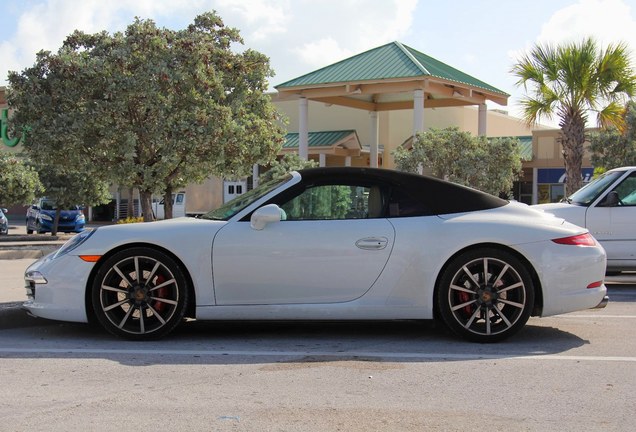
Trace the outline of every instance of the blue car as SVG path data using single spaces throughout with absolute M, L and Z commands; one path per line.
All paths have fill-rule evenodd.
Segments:
M 57 207 L 54 201 L 46 198 L 42 198 L 28 209 L 26 217 L 26 230 L 27 234 L 31 234 L 35 231 L 37 233 L 42 233 L 51 232 L 53 227 Z M 85 226 L 85 217 L 80 206 L 73 206 L 70 208 L 61 210 L 58 226 L 58 232 L 73 232 L 77 233 L 83 231 Z
M 3 214 L 7 212 L 7 209 L 3 208 L 0 208 L 0 235 L 7 235 L 8 233 L 8 221 L 5 215 Z

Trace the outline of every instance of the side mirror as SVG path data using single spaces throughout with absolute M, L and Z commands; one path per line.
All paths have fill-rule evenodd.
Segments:
M 250 220 L 251 228 L 257 230 L 261 230 L 265 228 L 265 226 L 271 223 L 280 222 L 281 218 L 281 211 L 280 207 L 274 204 L 268 204 L 256 210 L 252 215 Z
M 1 211 L 4 213 L 8 213 L 8 210 L 5 208 L 0 208 L 0 212 Z
M 605 207 L 613 207 L 618 206 L 620 201 L 619 199 L 618 192 L 616 191 L 612 191 L 607 194 L 607 195 L 604 200 L 600 203 L 600 206 Z

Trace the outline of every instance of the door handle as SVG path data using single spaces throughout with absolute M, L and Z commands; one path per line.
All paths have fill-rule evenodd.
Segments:
M 368 237 L 359 240 L 355 243 L 358 248 L 365 250 L 381 250 L 386 248 L 388 244 L 388 239 L 385 237 Z

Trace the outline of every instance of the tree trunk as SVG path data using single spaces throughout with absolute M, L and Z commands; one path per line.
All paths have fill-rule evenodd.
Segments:
M 173 218 L 173 190 L 172 186 L 167 186 L 164 193 L 164 217 L 165 219 L 169 219 Z
M 143 191 L 139 190 L 140 197 L 140 201 L 143 217 L 144 222 L 151 222 L 155 219 L 152 210 L 152 191 Z
M 566 175 L 566 179 L 565 196 L 568 196 L 580 189 L 582 184 L 582 164 L 584 151 L 585 133 L 585 119 L 578 113 L 568 113 L 568 115 L 564 116 L 560 124 L 562 133 L 561 139 Z
M 57 234 L 60 216 L 61 214 L 61 207 L 57 206 L 55 214 L 52 228 L 51 233 L 52 236 L 56 236 Z

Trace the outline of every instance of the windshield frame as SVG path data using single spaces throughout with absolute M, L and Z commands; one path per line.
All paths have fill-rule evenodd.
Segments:
M 263 183 L 247 192 L 234 198 L 216 209 L 210 211 L 199 218 L 219 221 L 228 221 L 256 202 L 267 196 L 273 191 L 285 184 L 290 182 L 295 177 L 289 173 L 285 175 Z
M 595 179 L 575 192 L 567 198 L 567 202 L 573 204 L 587 207 L 591 205 L 609 188 L 619 179 L 625 174 L 625 171 L 608 171 Z

